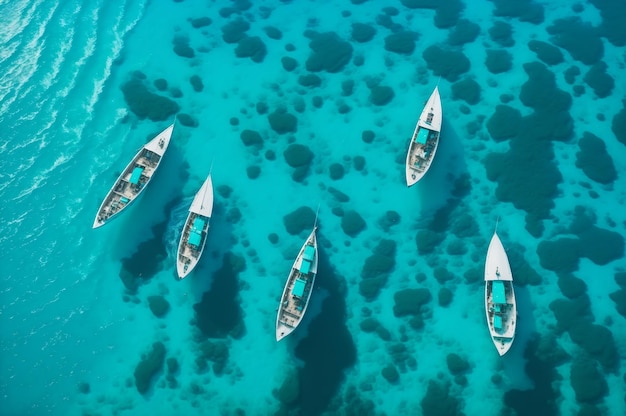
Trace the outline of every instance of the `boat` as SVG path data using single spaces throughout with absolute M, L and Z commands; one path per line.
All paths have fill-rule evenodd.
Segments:
M 410 141 L 406 158 L 406 182 L 409 187 L 420 181 L 429 169 L 435 156 L 438 146 L 440 135 L 442 120 L 442 109 L 438 86 L 436 86 L 423 109 L 416 126 L 412 137 Z
M 213 187 L 210 173 L 201 187 L 194 197 L 182 232 L 178 247 L 177 256 L 177 271 L 179 279 L 185 278 L 195 267 L 199 261 L 204 249 L 208 230 L 213 208 Z
M 157 170 L 168 147 L 173 131 L 174 123 L 160 133 L 141 148 L 129 163 L 118 178 L 104 199 L 99 208 L 93 224 L 94 229 L 102 226 L 109 222 L 132 204 L 143 192 L 151 180 Z
M 317 272 L 318 262 L 318 254 L 316 234 L 317 227 L 315 225 L 312 231 L 306 240 L 294 262 L 287 279 L 281 298 L 276 321 L 276 339 L 278 342 L 293 332 L 301 322 L 306 312 L 314 285 Z
M 485 283 L 485 310 L 488 326 L 492 340 L 500 356 L 504 355 L 511 347 L 515 337 L 516 329 L 517 311 L 513 283 L 513 277 L 506 252 L 496 232 L 494 232 L 487 252 L 484 277 Z

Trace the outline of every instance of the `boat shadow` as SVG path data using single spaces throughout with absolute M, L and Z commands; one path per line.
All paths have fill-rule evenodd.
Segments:
M 440 142 L 434 159 L 432 165 L 421 181 L 412 187 L 417 189 L 418 194 L 423 213 L 433 212 L 446 205 L 450 197 L 452 197 L 455 186 L 455 181 L 460 177 L 469 173 L 465 158 L 466 151 L 464 147 L 463 140 L 452 123 L 448 122 L 444 117 Z
M 536 332 L 536 322 L 533 313 L 533 307 L 530 290 L 528 286 L 518 287 L 515 287 L 515 296 L 517 307 L 517 323 L 515 337 L 513 344 L 505 356 L 501 358 L 504 371 L 513 388 L 522 389 L 528 389 L 532 388 L 534 384 L 525 371 L 525 366 L 526 362 L 525 353 L 528 343 Z

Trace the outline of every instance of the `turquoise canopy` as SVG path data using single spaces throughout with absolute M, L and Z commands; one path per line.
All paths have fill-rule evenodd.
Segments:
M 429 132 L 429 130 L 424 128 L 420 128 L 418 132 L 417 136 L 415 140 L 416 142 L 421 144 L 425 144 L 428 138 Z
M 315 247 L 310 245 L 307 245 L 305 248 L 303 255 L 303 257 L 304 259 L 312 262 L 314 258 L 315 254 Z
M 199 246 L 201 242 L 201 235 L 193 231 L 189 234 L 188 241 L 188 243 L 195 246 Z
M 500 304 L 506 304 L 506 301 L 504 283 L 501 281 L 493 281 L 492 289 L 493 303 Z
M 308 274 L 310 270 L 311 265 L 311 261 L 304 259 L 303 260 L 300 267 L 300 272 L 304 274 Z
M 192 230 L 196 232 L 202 232 L 202 229 L 203 231 L 205 225 L 205 221 L 204 219 L 200 217 L 196 217 L 194 220 L 192 227 Z
M 306 284 L 306 280 L 300 279 L 296 279 L 294 286 L 292 290 L 292 294 L 297 297 L 302 297 L 304 293 L 304 291 Z
M 139 180 L 144 169 L 143 167 L 139 166 L 138 166 L 133 169 L 129 182 L 132 184 L 138 184 Z
M 501 316 L 497 315 L 495 316 L 494 317 L 494 328 L 498 330 L 501 330 L 502 328 L 502 320 Z

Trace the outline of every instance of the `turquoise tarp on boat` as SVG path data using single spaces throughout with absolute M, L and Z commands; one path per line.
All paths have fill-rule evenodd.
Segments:
M 495 316 L 494 317 L 494 328 L 498 330 L 501 330 L 502 328 L 502 320 L 501 316 L 497 315 Z
M 199 246 L 201 242 L 201 235 L 193 231 L 189 234 L 188 241 L 188 243 L 195 246 Z
M 312 264 L 311 261 L 304 259 L 303 260 L 300 267 L 300 272 L 304 274 L 308 274 L 310 270 L 311 264 Z
M 429 132 L 429 130 L 424 128 L 420 128 L 418 132 L 417 136 L 415 140 L 416 142 L 421 144 L 425 144 L 428 138 Z
M 501 281 L 493 281 L 492 290 L 493 303 L 500 304 L 505 304 L 506 302 L 504 283 Z
M 133 184 L 138 184 L 139 180 L 144 169 L 143 167 L 139 166 L 133 169 L 129 182 Z
M 303 257 L 304 259 L 312 262 L 314 258 L 315 254 L 315 247 L 310 245 L 307 245 L 305 248 L 303 255 Z
M 306 280 L 298 279 L 297 279 L 292 290 L 292 294 L 297 297 L 302 297 L 304 293 L 304 291 L 306 284 Z
M 192 227 L 192 230 L 198 232 L 202 232 L 202 229 L 203 231 L 205 225 L 205 221 L 203 218 L 197 217 L 194 220 Z

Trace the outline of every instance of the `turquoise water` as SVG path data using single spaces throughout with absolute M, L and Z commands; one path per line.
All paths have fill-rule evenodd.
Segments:
M 0 1 L 0 253 L 0 411 L 3 415 L 342 414 L 496 414 L 507 409 L 518 414 L 625 414 L 626 266 L 624 255 L 626 180 L 626 86 L 623 81 L 626 39 L 623 1 L 595 0 L 588 3 L 521 1 L 436 2 L 427 0 L 210 2 L 185 1 L 57 2 Z M 500 359 L 488 336 L 483 310 L 482 271 L 487 245 L 498 219 L 498 232 L 511 260 L 519 311 L 518 333 L 511 351 Z M 98 230 L 90 229 L 98 206 L 120 171 L 140 146 L 175 120 L 178 116 L 170 148 L 156 177 L 139 201 L 115 221 Z M 311 227 L 319 204 L 320 267 L 312 303 L 300 328 L 279 344 L 274 339 L 276 308 L 290 266 Z M 182 282 L 175 279 L 175 249 L 188 206 L 210 169 L 215 187 L 215 207 L 205 254 L 197 269 Z M 404 154 L 422 105 L 438 83 L 445 117 L 437 156 L 424 180 L 408 190 L 404 184 Z M 169 306 L 161 316 L 154 305 L 165 300 Z

